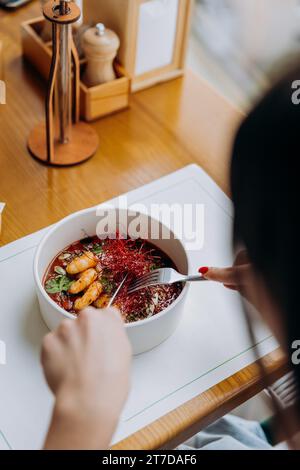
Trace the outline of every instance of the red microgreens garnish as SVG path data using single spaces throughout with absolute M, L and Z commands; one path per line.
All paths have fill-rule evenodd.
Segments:
M 129 279 L 141 276 L 150 271 L 155 262 L 155 258 L 151 255 L 153 250 L 146 249 L 142 240 L 135 240 L 122 238 L 118 235 L 117 239 L 109 239 L 105 240 L 102 246 L 103 247 L 102 266 L 113 273 L 114 280 L 117 281 L 124 278 L 124 275 L 128 274 Z M 137 250 L 137 244 L 141 245 Z

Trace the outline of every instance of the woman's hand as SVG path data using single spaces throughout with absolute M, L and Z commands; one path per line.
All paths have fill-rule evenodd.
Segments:
M 234 290 L 238 291 L 244 296 L 248 297 L 247 293 L 253 281 L 253 273 L 252 266 L 248 259 L 247 252 L 243 250 L 244 251 L 239 252 L 232 267 L 227 268 L 205 267 L 200 268 L 199 271 L 206 279 L 222 283 L 225 287 Z
M 267 287 L 263 278 L 258 272 L 254 272 L 253 266 L 250 262 L 246 251 L 244 250 L 239 252 L 232 267 L 228 268 L 222 268 L 208 267 L 199 268 L 199 272 L 208 280 L 220 282 L 227 288 L 238 291 L 247 301 L 251 303 L 262 316 L 264 320 L 270 327 L 281 344 L 285 344 L 285 339 L 282 333 L 281 324 L 281 313 L 277 303 Z
M 80 313 L 78 320 L 64 320 L 56 331 L 49 333 L 44 339 L 42 351 L 42 363 L 46 379 L 50 388 L 55 396 L 55 404 L 52 419 L 45 444 L 46 449 L 98 449 L 108 448 L 122 409 L 128 393 L 129 385 L 129 375 L 131 359 L 131 350 L 120 314 L 116 309 L 109 309 L 101 310 L 90 307 Z

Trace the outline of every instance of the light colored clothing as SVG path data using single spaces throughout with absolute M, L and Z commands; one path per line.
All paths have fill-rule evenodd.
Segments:
M 227 415 L 206 428 L 184 444 L 178 447 L 179 450 L 261 450 L 270 450 L 274 448 L 268 443 L 265 433 L 258 422 L 246 420 L 233 415 Z

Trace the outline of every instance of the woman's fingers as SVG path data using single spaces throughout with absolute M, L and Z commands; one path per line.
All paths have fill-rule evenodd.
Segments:
M 205 278 L 209 280 L 219 282 L 225 284 L 231 284 L 235 285 L 236 283 L 236 276 L 235 272 L 233 268 L 222 268 L 210 267 L 206 273 L 204 275 Z
M 247 264 L 241 265 L 228 268 L 221 268 L 211 267 L 207 269 L 205 273 L 203 271 L 201 267 L 199 270 L 206 279 L 213 281 L 219 282 L 223 284 L 227 287 L 233 288 L 235 286 L 240 286 L 247 283 L 248 278 L 250 273 L 251 265 Z
M 238 290 L 238 286 L 235 285 L 223 284 L 227 289 L 236 291 Z

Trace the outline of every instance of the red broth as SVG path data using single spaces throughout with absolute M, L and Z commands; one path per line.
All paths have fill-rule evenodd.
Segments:
M 66 271 L 69 264 L 76 258 L 87 252 L 92 253 L 97 264 L 93 267 L 97 273 L 96 281 L 100 282 L 102 290 L 100 296 L 93 305 L 100 307 L 106 306 L 118 286 L 127 274 L 127 278 L 117 297 L 114 305 L 118 307 L 126 323 L 133 322 L 151 317 L 165 309 L 180 295 L 183 287 L 181 283 L 171 285 L 147 287 L 129 295 L 127 291 L 130 283 L 136 278 L 153 270 L 164 267 L 172 267 L 176 269 L 171 259 L 162 251 L 147 241 L 140 239 L 136 240 L 120 238 L 100 240 L 97 236 L 74 242 L 57 255 L 48 268 L 44 278 L 44 287 L 49 296 L 61 307 L 68 312 L 78 315 L 74 305 L 77 299 L 84 295 L 84 291 L 77 294 L 69 293 L 70 286 L 75 282 L 82 273 L 71 275 Z

